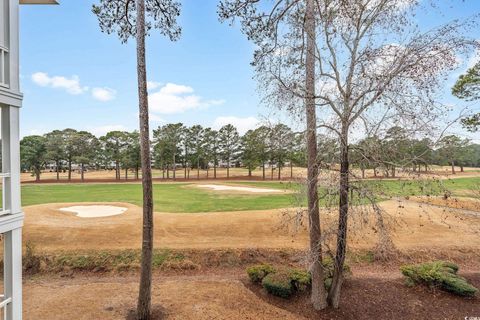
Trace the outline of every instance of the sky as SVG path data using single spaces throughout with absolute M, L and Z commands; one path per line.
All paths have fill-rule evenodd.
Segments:
M 21 135 L 43 134 L 54 129 L 71 128 L 90 131 L 97 135 L 102 135 L 111 130 L 134 130 L 138 128 L 138 113 L 135 44 L 133 40 L 123 45 L 116 36 L 101 33 L 96 17 L 91 12 L 91 5 L 97 1 L 83 0 L 60 0 L 60 6 L 22 6 L 20 13 L 21 32 L 20 69 L 24 101 L 21 119 Z M 179 22 L 183 31 L 181 39 L 173 43 L 154 31 L 147 41 L 147 73 L 149 85 L 151 124 L 153 128 L 166 123 L 181 122 L 187 125 L 199 124 L 216 128 L 228 123 L 235 124 L 241 133 L 256 126 L 258 122 L 271 114 L 271 107 L 262 104 L 250 62 L 255 48 L 239 30 L 238 26 L 231 27 L 218 21 L 217 10 L 218 0 L 183 0 Z M 468 0 L 461 2 L 454 0 L 442 0 L 437 14 L 416 17 L 420 24 L 426 28 L 480 11 L 480 0 Z M 476 60 L 472 58 L 463 62 L 458 71 L 446 83 L 445 93 L 460 73 Z M 454 110 L 462 109 L 464 103 L 445 94 L 445 103 L 455 105 Z M 474 139 L 457 126 L 453 130 Z M 480 40 L 480 30 L 474 36 Z

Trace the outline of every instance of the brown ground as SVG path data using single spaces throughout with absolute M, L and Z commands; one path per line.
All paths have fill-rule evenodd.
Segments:
M 397 268 L 406 260 L 395 260 L 387 264 L 353 263 L 351 277 L 345 284 L 340 311 L 328 310 L 317 314 L 310 307 L 307 294 L 298 295 L 289 300 L 269 296 L 259 287 L 249 283 L 244 272 L 244 265 L 200 265 L 196 270 L 178 271 L 156 271 L 153 284 L 153 302 L 157 315 L 163 314 L 165 319 L 253 319 L 257 320 L 286 319 L 463 319 L 467 316 L 480 316 L 480 300 L 459 298 L 443 292 L 421 287 L 407 288 Z M 480 274 L 478 268 L 480 261 L 480 217 L 477 212 L 463 209 L 449 209 L 445 206 L 422 204 L 411 200 L 391 201 L 381 203 L 394 243 L 404 254 L 402 259 L 422 261 L 440 257 L 452 259 L 461 264 L 460 274 L 466 277 L 476 286 L 480 288 Z M 302 229 L 295 236 L 280 227 L 283 215 L 283 210 L 187 214 L 155 213 L 155 244 L 156 248 L 188 249 L 197 252 L 222 248 L 237 249 L 257 248 L 262 249 L 304 249 L 308 241 L 306 230 Z M 127 273 L 86 274 L 64 273 L 57 275 L 47 274 L 26 277 L 24 288 L 24 320 L 124 319 L 135 306 L 138 284 L 138 273 Z M 130 204 L 114 203 L 129 208 L 124 215 L 105 218 L 84 219 L 57 210 L 70 204 L 37 205 L 25 208 L 26 214 L 24 237 L 34 243 L 39 251 L 119 249 L 138 248 L 140 244 L 141 208 Z M 370 223 L 363 224 L 362 216 L 371 221 L 372 213 L 363 215 L 358 207 L 354 216 L 350 249 L 372 248 L 376 242 L 378 230 Z M 324 228 L 332 225 L 336 215 L 325 211 Z M 302 263 L 289 257 L 285 257 L 287 264 Z M 415 252 L 417 256 L 410 258 L 404 256 Z M 261 259 L 271 259 L 268 255 L 260 255 Z M 362 233 L 354 233 L 362 228 Z
M 417 177 L 453 178 L 480 177 L 480 168 L 464 168 L 464 172 L 461 172 L 459 167 L 456 168 L 456 174 L 452 175 L 451 167 L 431 166 L 429 173 L 421 172 L 398 172 L 395 179 L 406 178 L 411 179 Z M 110 170 L 92 171 L 85 172 L 85 182 L 115 182 L 115 170 Z M 254 170 L 251 177 L 248 176 L 248 170 L 241 168 L 230 168 L 230 179 L 245 180 L 262 180 L 262 172 L 261 168 Z M 306 168 L 294 167 L 291 173 L 290 167 L 282 168 L 281 175 L 281 179 L 301 178 L 306 176 Z M 41 176 L 41 182 L 46 183 L 56 183 L 56 172 L 44 171 Z M 378 179 L 386 178 L 382 172 L 378 172 L 376 177 L 372 170 L 365 170 L 365 178 Z M 275 168 L 272 176 L 272 169 L 266 168 L 266 180 L 278 180 L 278 172 Z M 35 177 L 28 173 L 22 173 L 21 180 L 25 183 L 35 182 Z M 157 181 L 163 181 L 163 175 L 161 170 L 153 169 L 153 178 Z M 125 172 L 121 171 L 121 181 L 134 181 L 134 172 L 129 172 L 126 180 L 125 177 Z M 227 173 L 225 168 L 218 168 L 217 173 L 217 179 L 226 179 Z M 185 180 L 184 169 L 177 169 L 176 174 L 176 180 Z M 79 182 L 81 177 L 79 171 L 72 171 L 72 182 Z M 189 181 L 193 181 L 197 180 L 197 171 L 193 169 L 187 177 Z M 68 172 L 62 172 L 60 175 L 60 182 L 67 182 Z M 207 179 L 207 170 L 200 170 L 199 177 L 202 180 Z M 211 180 L 213 176 L 213 170 L 209 169 L 208 178 Z M 361 171 L 354 169 L 353 171 L 357 176 L 361 177 Z M 170 181 L 173 176 L 170 172 Z
M 413 197 L 409 199 L 422 203 L 425 203 L 442 207 L 462 209 L 472 211 L 480 212 L 480 199 L 465 198 L 459 197 L 451 198 L 435 197 L 429 196 L 431 197 Z
M 284 210 L 206 213 L 185 214 L 181 213 L 155 213 L 155 247 L 181 249 L 255 248 L 285 248 L 304 249 L 308 241 L 308 233 L 303 227 L 295 234 L 281 227 L 285 225 L 283 217 Z M 57 209 L 76 204 L 53 204 L 25 207 L 26 216 L 24 232 L 24 240 L 33 242 L 39 250 L 61 250 L 118 249 L 138 248 L 141 242 L 141 209 L 134 205 L 123 203 L 108 203 L 129 208 L 125 214 L 111 217 L 84 219 Z M 480 216 L 473 214 L 467 214 L 463 211 L 409 201 L 391 201 L 381 203 L 381 207 L 386 211 L 386 220 L 396 246 L 403 251 L 428 249 L 446 251 L 462 248 L 464 250 L 478 250 L 480 246 Z M 358 249 L 374 247 L 378 230 L 370 223 L 364 224 L 363 217 L 371 222 L 373 215 L 370 211 L 367 215 L 357 208 L 357 213 L 351 221 L 353 225 L 350 246 Z M 335 220 L 335 214 L 326 212 L 325 227 L 331 226 Z
M 217 270 L 215 274 L 170 275 L 170 276 L 155 275 L 153 285 L 153 304 L 157 315 L 162 313 L 165 319 L 239 319 L 265 320 L 276 319 L 415 319 L 463 319 L 467 316 L 480 316 L 480 301 L 478 297 L 474 299 L 462 299 L 443 292 L 421 287 L 409 288 L 403 284 L 403 280 L 396 269 L 375 270 L 370 266 L 360 266 L 353 269 L 353 275 L 345 284 L 340 310 L 328 310 L 317 313 L 310 308 L 307 294 L 300 294 L 288 300 L 273 297 L 265 293 L 259 286 L 250 284 L 241 270 Z M 79 275 L 72 278 L 44 277 L 27 280 L 24 287 L 24 319 L 29 320 L 45 319 L 56 320 L 125 319 L 130 310 L 134 308 L 138 288 L 138 275 L 126 274 L 115 277 L 109 276 L 100 277 Z M 467 272 L 463 274 L 475 285 L 480 286 L 480 273 Z

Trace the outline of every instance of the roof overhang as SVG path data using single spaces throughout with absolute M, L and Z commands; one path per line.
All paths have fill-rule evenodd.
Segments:
M 19 0 L 19 3 L 22 4 L 43 4 L 47 5 L 58 4 L 57 0 Z

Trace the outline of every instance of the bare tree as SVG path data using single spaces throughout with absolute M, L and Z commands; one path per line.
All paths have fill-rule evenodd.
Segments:
M 126 42 L 130 37 L 135 37 L 137 45 L 137 67 L 138 87 L 141 158 L 143 197 L 143 229 L 142 252 L 141 274 L 139 294 L 137 308 L 137 320 L 151 319 L 151 289 L 153 246 L 153 201 L 149 127 L 148 100 L 145 49 L 145 37 L 153 27 L 159 29 L 162 34 L 168 37 L 173 41 L 178 39 L 182 30 L 177 26 L 176 19 L 180 13 L 180 3 L 173 0 L 100 0 L 100 5 L 93 5 L 93 13 L 98 17 L 102 31 L 108 33 L 116 32 L 122 42 Z M 144 16 L 148 13 L 148 19 Z
M 311 272 L 312 274 L 312 303 L 315 309 L 320 310 L 326 307 L 326 299 L 324 284 L 324 278 L 322 262 L 322 254 L 321 233 L 318 191 L 317 187 L 318 179 L 317 144 L 317 140 L 315 94 L 315 55 L 316 35 L 315 31 L 316 27 L 313 0 L 307 0 L 305 12 L 305 32 L 307 40 L 305 71 L 305 105 L 307 125 L 306 127 L 307 143 L 307 160 L 308 172 L 307 176 L 308 190 L 308 205 L 310 232 L 310 247 L 312 262 Z
M 266 101 L 278 105 L 286 105 L 291 112 L 297 105 L 305 106 L 305 112 L 301 113 L 306 115 L 308 166 L 308 211 L 310 226 L 310 253 L 311 257 L 312 291 L 311 301 L 315 309 L 319 310 L 326 307 L 326 302 L 322 261 L 320 219 L 318 200 L 318 164 L 317 160 L 315 88 L 316 76 L 316 33 L 315 0 L 280 0 L 273 3 L 266 1 L 242 0 L 228 0 L 220 2 L 219 9 L 220 19 L 233 21 L 237 18 L 241 19 L 242 30 L 258 47 L 254 55 L 254 60 L 252 64 L 256 67 L 257 75 L 260 85 L 266 92 Z M 301 89 L 294 93 L 284 83 L 289 82 L 292 87 Z M 293 73 L 296 83 L 291 82 Z

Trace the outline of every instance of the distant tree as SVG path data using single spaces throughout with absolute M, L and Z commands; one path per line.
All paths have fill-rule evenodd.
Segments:
M 230 176 L 230 170 L 231 162 L 235 160 L 240 146 L 240 138 L 237 129 L 233 125 L 229 124 L 222 127 L 219 131 L 219 144 L 221 152 L 222 160 L 226 161 L 227 167 L 227 180 Z
M 72 175 L 72 164 L 75 158 L 78 154 L 77 149 L 77 145 L 76 145 L 78 141 L 77 138 L 78 131 L 74 129 L 68 128 L 62 131 L 64 143 L 65 159 L 67 161 L 68 175 L 68 180 L 71 181 Z
M 207 179 L 209 178 L 209 174 L 210 164 L 212 163 L 214 167 L 214 178 L 216 178 L 216 168 L 218 164 L 218 132 L 210 128 L 205 128 L 203 137 L 204 141 L 204 153 L 205 161 L 207 172 Z
M 94 162 L 96 155 L 96 151 L 99 147 L 99 142 L 97 138 L 92 134 L 88 132 L 84 131 L 80 131 L 72 138 L 74 139 L 73 144 L 75 149 L 73 158 L 74 162 L 80 165 L 81 180 L 84 181 L 85 166 L 90 164 Z
M 292 134 L 292 142 L 289 146 L 288 155 L 288 159 L 290 163 L 290 177 L 292 180 L 294 175 L 293 170 L 293 165 L 304 167 L 306 167 L 306 153 L 305 136 L 304 132 L 296 132 Z
M 201 162 L 204 156 L 204 146 L 205 142 L 204 137 L 205 132 L 203 127 L 199 125 L 195 125 L 189 128 L 189 140 L 188 142 L 190 146 L 191 153 L 192 163 L 194 163 L 197 170 L 197 179 L 200 179 L 200 174 Z
M 40 181 L 41 170 L 43 169 L 46 163 L 47 157 L 46 141 L 45 137 L 35 135 L 33 136 L 27 136 L 22 139 L 20 143 L 21 164 L 23 168 L 27 170 L 31 170 L 35 176 L 37 182 Z
M 111 131 L 104 136 L 100 137 L 100 141 L 102 141 L 105 151 L 106 158 L 110 161 L 115 163 L 116 180 L 120 180 L 121 176 L 120 170 L 121 168 L 121 163 L 123 159 L 123 154 L 128 142 L 128 132 L 122 131 Z
M 156 167 L 160 168 L 162 171 L 162 177 L 165 178 L 165 170 L 167 173 L 167 180 L 169 177 L 169 167 L 171 163 L 173 157 L 170 151 L 171 151 L 170 144 L 161 130 L 157 129 L 158 130 L 154 130 L 153 151 L 153 155 Z
M 170 164 L 172 169 L 173 175 L 173 179 L 176 180 L 176 164 L 178 160 L 178 156 L 180 153 L 180 145 L 182 141 L 185 129 L 184 125 L 181 123 L 175 123 L 173 124 L 168 124 L 157 129 L 153 133 L 155 143 L 158 143 L 159 141 L 163 141 L 164 147 L 164 155 L 168 153 L 171 157 L 171 159 L 165 161 L 166 164 Z M 167 171 L 167 177 L 168 175 L 168 169 Z
M 260 156 L 259 152 L 263 143 L 264 143 L 263 138 L 259 133 L 261 132 L 257 130 L 249 130 L 242 136 L 241 141 L 241 159 L 243 164 L 248 170 L 248 176 L 251 177 L 252 175 L 252 171 L 257 168 L 260 163 Z
M 139 172 L 141 165 L 141 155 L 140 140 L 138 130 L 127 134 L 127 142 L 126 147 L 124 151 L 123 157 L 123 161 L 126 172 L 126 179 L 128 178 L 127 175 L 128 169 L 133 169 L 135 173 L 135 179 L 139 180 Z
M 270 133 L 269 142 L 270 140 L 270 148 L 272 163 L 275 163 L 277 167 L 277 172 L 278 180 L 282 179 L 281 178 L 281 171 L 289 155 L 289 151 L 291 150 L 293 142 L 293 132 L 287 125 L 283 124 L 278 124 L 271 128 Z
M 65 160 L 65 142 L 63 132 L 59 130 L 55 130 L 50 132 L 45 135 L 46 140 L 47 158 L 50 161 L 56 162 L 55 163 L 56 179 L 59 180 L 59 175 L 61 168 L 62 164 L 62 160 Z
M 418 171 L 421 171 L 421 167 L 423 164 L 426 173 L 428 170 L 428 165 L 433 163 L 433 156 L 432 141 L 428 138 L 424 138 L 420 140 L 413 140 L 411 145 L 412 151 L 412 163 L 414 170 L 418 165 Z
M 410 142 L 408 138 L 408 132 L 403 128 L 399 126 L 395 126 L 387 130 L 386 134 L 382 142 L 383 142 L 384 162 L 386 169 L 387 177 L 391 172 L 391 176 L 395 178 L 397 166 L 403 166 L 404 162 L 411 159 L 409 152 Z
M 461 75 L 455 84 L 452 89 L 452 94 L 460 99 L 471 101 L 480 99 L 480 61 L 471 68 L 467 70 L 466 74 Z M 476 132 L 480 126 L 480 113 L 477 113 L 469 117 L 466 117 L 461 120 L 463 125 L 467 129 L 472 132 Z
M 455 167 L 456 163 L 461 156 L 461 154 L 466 143 L 466 140 L 463 140 L 457 136 L 453 135 L 449 135 L 442 138 L 438 143 L 440 147 L 438 151 L 444 160 L 451 165 L 452 174 L 456 174 Z
M 208 137 L 211 145 L 211 152 L 214 169 L 214 179 L 218 178 L 217 177 L 217 169 L 221 155 L 220 135 L 218 131 L 214 130 L 212 130 Z

